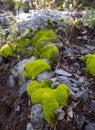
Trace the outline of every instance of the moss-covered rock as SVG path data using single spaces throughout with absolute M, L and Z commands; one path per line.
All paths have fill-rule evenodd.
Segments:
M 70 90 L 69 87 L 64 84 L 61 84 L 55 89 L 50 88 L 50 86 L 47 86 L 47 82 L 46 81 L 40 82 L 42 83 L 38 83 L 37 81 L 32 81 L 27 87 L 26 89 L 27 93 L 31 98 L 32 103 L 34 104 L 41 103 L 43 106 L 43 111 L 45 120 L 53 127 L 55 124 L 54 120 L 55 114 L 54 116 L 54 111 L 59 108 L 60 105 L 66 106 L 67 105 L 67 101 L 70 94 Z M 44 85 L 46 86 L 43 86 L 43 82 L 44 82 Z
M 37 76 L 39 74 L 47 70 L 47 71 L 51 69 L 51 66 L 46 62 L 40 59 L 38 60 L 34 60 L 36 61 L 29 62 L 25 65 L 24 72 L 24 76 L 28 78 L 35 79 Z
M 82 60 L 85 61 L 86 65 L 86 69 L 88 73 L 94 76 L 95 76 L 95 54 L 88 54 L 84 56 L 83 55 Z
M 13 51 L 11 47 L 7 44 L 6 44 L 2 46 L 0 50 L 0 56 L 5 57 L 3 58 L 7 58 L 9 56 L 13 56 Z
M 58 48 L 54 45 L 53 44 L 49 44 L 47 45 L 46 45 L 42 48 L 40 50 L 40 58 L 45 58 L 50 60 L 53 61 L 57 60 L 57 59 L 59 56 L 59 52 Z

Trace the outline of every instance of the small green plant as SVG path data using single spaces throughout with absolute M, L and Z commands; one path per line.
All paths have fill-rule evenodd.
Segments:
M 88 54 L 84 56 L 83 55 L 82 60 L 85 61 L 86 65 L 86 69 L 88 73 L 94 76 L 95 76 L 95 54 Z
M 49 71 L 51 68 L 51 66 L 46 62 L 40 59 L 38 60 L 34 60 L 36 61 L 29 62 L 25 65 L 24 72 L 24 76 L 28 78 L 34 79 L 38 76 L 37 75 L 47 70 Z
M 13 56 L 13 52 L 11 48 L 8 44 L 6 44 L 2 46 L 0 50 L 0 56 L 4 56 L 2 57 L 7 58 L 9 56 Z
M 50 42 L 55 43 L 55 41 L 59 40 L 58 39 L 57 35 L 51 30 L 45 29 L 41 30 L 38 30 L 34 32 L 34 34 L 31 39 L 31 44 L 34 48 L 35 46 L 35 49 L 39 49 L 42 48 L 42 47 Z
M 50 44 L 46 45 L 42 48 L 40 50 L 40 58 L 45 58 L 51 60 L 49 61 L 54 61 L 58 59 L 59 55 L 59 51 L 57 47 L 53 44 Z
M 87 11 L 80 20 L 83 24 L 85 26 L 89 27 L 90 29 L 94 29 L 95 25 L 95 10 L 93 9 L 89 9 L 91 10 L 87 10 Z
M 70 94 L 70 90 L 69 87 L 64 84 L 57 85 L 59 86 L 55 89 L 50 88 L 50 86 L 47 86 L 47 82 L 45 81 L 43 81 L 40 83 L 39 83 L 36 81 L 32 81 L 27 87 L 26 89 L 27 93 L 31 98 L 32 103 L 34 104 L 41 103 L 43 106 L 43 111 L 45 120 L 49 123 L 51 127 L 54 127 L 55 124 L 54 119 L 54 111 L 59 108 L 60 105 L 66 106 L 67 105 L 67 101 Z M 44 82 L 44 85 L 43 87 L 43 83 Z

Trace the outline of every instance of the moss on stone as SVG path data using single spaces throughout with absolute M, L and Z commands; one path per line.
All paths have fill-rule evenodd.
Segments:
M 58 48 L 54 45 L 53 44 L 49 44 L 47 45 L 46 45 L 42 48 L 40 50 L 40 58 L 45 58 L 50 60 L 53 61 L 57 60 L 57 59 L 59 56 L 59 52 Z
M 86 68 L 87 72 L 93 76 L 95 76 L 95 54 L 88 54 L 84 56 L 83 55 L 82 60 L 85 61 L 86 65 Z
M 50 70 L 51 68 L 51 66 L 46 62 L 40 59 L 38 60 L 32 61 L 27 63 L 24 68 L 24 76 L 28 78 L 34 79 L 38 76 L 37 75 L 47 70 Z
M 7 58 L 9 56 L 13 56 L 13 51 L 11 47 L 7 44 L 6 44 L 2 46 L 0 50 L 0 56 L 5 57 L 3 58 Z
M 54 111 L 59 108 L 60 105 L 66 106 L 67 104 L 68 97 L 70 96 L 70 89 L 65 84 L 61 84 L 55 89 L 50 88 L 50 86 L 47 86 L 46 81 L 44 83 L 45 86 L 43 86 L 43 82 L 39 83 L 37 81 L 33 81 L 27 86 L 26 90 L 28 94 L 31 98 L 32 103 L 34 104 L 41 103 L 43 106 L 43 111 L 45 120 L 51 125 L 52 128 L 55 124 L 54 119 L 55 116 Z

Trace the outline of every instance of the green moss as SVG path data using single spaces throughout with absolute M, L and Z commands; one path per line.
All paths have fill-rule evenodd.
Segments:
M 65 84 L 62 84 L 58 85 L 59 86 L 55 89 L 54 90 L 54 94 L 55 92 L 57 102 L 61 105 L 66 106 L 67 104 L 67 100 L 70 95 L 70 91 L 69 86 L 68 88 Z
M 26 89 L 28 95 L 31 96 L 31 93 L 36 90 L 40 88 L 41 88 L 41 84 L 39 83 L 35 80 L 35 81 L 30 82 L 27 88 Z
M 57 39 L 58 39 L 56 34 L 51 30 L 45 29 L 41 30 L 39 30 L 35 31 L 35 32 L 31 39 L 31 44 L 35 47 L 39 45 L 40 48 L 40 44 L 42 48 L 42 45 L 46 45 L 48 41 L 49 42 L 53 42 Z
M 83 55 L 82 60 L 85 61 L 86 65 L 86 69 L 88 73 L 94 76 L 95 76 L 95 54 L 88 54 L 84 56 Z
M 11 48 L 8 44 L 6 44 L 2 46 L 0 50 L 0 56 L 5 57 L 3 58 L 7 58 L 9 56 L 13 56 L 13 52 Z
M 51 127 L 54 127 L 55 123 L 54 118 L 55 116 L 54 111 L 58 109 L 59 107 L 59 106 L 58 102 L 54 99 L 51 98 L 53 97 L 49 98 L 48 100 L 44 100 L 43 103 L 43 111 L 45 120 L 49 123 Z
M 47 70 L 50 70 L 51 68 L 51 66 L 46 62 L 40 59 L 38 60 L 37 60 L 29 62 L 25 65 L 24 72 L 24 76 L 28 78 L 34 79 L 38 76 L 37 75 Z
M 45 58 L 50 60 L 53 61 L 57 60 L 57 59 L 59 56 L 59 52 L 58 48 L 54 45 L 53 44 L 49 44 L 47 45 L 46 45 L 42 48 L 40 50 L 40 58 Z
M 70 90 L 65 84 L 61 84 L 55 89 L 50 88 L 49 84 L 47 87 L 47 83 L 46 81 L 40 82 L 42 83 L 38 83 L 37 81 L 33 81 L 28 85 L 26 90 L 28 94 L 31 98 L 31 100 L 33 104 L 40 103 L 43 105 L 43 111 L 45 120 L 51 125 L 52 128 L 55 124 L 54 119 L 55 116 L 54 111 L 59 108 L 60 105 L 66 106 L 67 105 L 67 101 L 70 94 Z M 43 86 L 43 82 L 44 82 L 44 85 L 46 86 Z

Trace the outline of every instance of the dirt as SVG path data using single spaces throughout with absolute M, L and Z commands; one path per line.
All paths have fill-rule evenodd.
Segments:
M 18 92 L 20 87 L 18 84 L 18 79 L 15 79 L 15 86 L 12 88 L 11 89 L 8 83 L 8 80 L 11 73 L 11 69 L 18 61 L 19 60 L 12 58 L 10 58 L 6 60 L 2 67 L 4 68 L 0 69 L 0 130 L 26 130 L 26 126 L 30 119 L 29 118 L 30 110 L 29 99 L 26 93 L 25 92 L 21 98 L 19 98 Z M 60 57 L 59 61 L 55 64 L 55 69 L 56 67 L 56 66 L 60 67 L 73 74 L 73 78 L 77 79 L 80 77 L 85 76 L 91 84 L 91 88 L 90 89 L 91 93 L 89 95 L 89 101 L 86 103 L 85 103 L 78 99 L 73 99 L 75 98 L 71 96 L 69 100 L 68 104 L 66 108 L 63 108 L 63 110 L 67 113 L 68 108 L 73 104 L 71 103 L 78 103 L 73 109 L 73 114 L 74 114 L 73 118 L 71 118 L 67 119 L 67 115 L 66 115 L 64 120 L 58 121 L 57 122 L 56 126 L 56 130 L 78 130 L 77 126 L 76 128 L 76 123 L 78 119 L 79 116 L 85 116 L 86 118 L 85 123 L 82 130 L 84 130 L 85 125 L 90 122 L 94 122 L 95 120 L 95 115 L 92 111 L 89 105 L 90 102 L 93 98 L 95 101 L 95 84 L 94 77 L 92 77 L 84 72 L 86 71 L 81 69 L 86 65 L 82 62 L 79 57 L 81 56 L 77 54 L 73 55 L 74 59 L 71 59 L 69 55 L 65 55 L 61 54 Z M 91 30 L 87 30 L 89 31 L 85 34 L 82 34 L 84 30 L 76 30 L 72 33 L 71 31 L 71 36 L 70 40 L 68 44 L 66 43 L 66 39 L 65 42 L 65 46 L 67 45 L 67 48 L 69 48 L 77 50 L 84 49 L 85 47 L 85 45 L 95 46 L 95 29 Z M 71 71 L 71 68 L 74 62 L 78 62 L 81 64 L 81 68 L 79 71 L 82 73 L 80 75 L 76 75 L 76 69 L 72 69 Z M 80 36 L 85 36 L 83 35 L 89 36 L 89 39 L 91 40 L 78 39 L 75 37 Z M 63 39 L 63 45 L 64 43 L 64 36 L 62 32 L 61 35 Z M 20 110 L 16 111 L 16 109 L 19 105 L 20 106 Z M 62 49 L 61 51 L 60 49 L 60 55 L 61 53 Z

